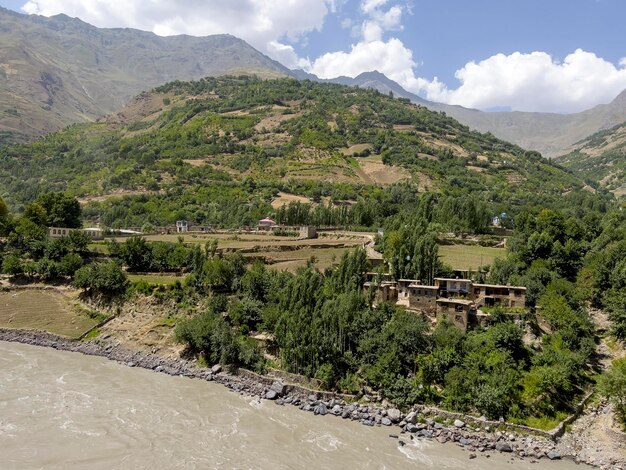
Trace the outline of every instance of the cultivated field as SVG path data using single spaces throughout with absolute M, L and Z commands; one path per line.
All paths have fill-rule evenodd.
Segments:
M 441 245 L 439 248 L 440 257 L 443 262 L 456 269 L 467 269 L 476 270 L 482 266 L 491 265 L 496 258 L 504 257 L 507 251 L 503 248 L 497 248 L 468 245 Z
M 144 281 L 150 284 L 159 285 L 173 285 L 177 281 L 183 282 L 185 278 L 184 276 L 169 275 L 149 274 L 128 274 L 129 280 L 133 282 Z
M 78 337 L 97 324 L 98 320 L 90 318 L 85 312 L 81 312 L 77 306 L 72 304 L 70 300 L 60 293 L 55 291 L 31 290 L 18 290 L 14 291 L 0 292 L 0 327 L 7 328 L 44 330 L 54 334 L 73 338 Z

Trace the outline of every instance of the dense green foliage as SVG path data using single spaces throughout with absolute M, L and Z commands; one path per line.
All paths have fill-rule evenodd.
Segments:
M 284 223 L 377 227 L 412 200 L 423 179 L 439 194 L 458 197 L 456 202 L 443 204 L 441 209 L 464 213 L 463 198 L 470 192 L 490 214 L 504 212 L 515 213 L 521 205 L 559 204 L 562 193 L 579 194 L 584 183 L 538 156 L 488 135 L 474 132 L 449 117 L 370 90 L 287 79 L 263 81 L 252 77 L 230 77 L 185 83 L 173 82 L 154 91 L 172 97 L 171 103 L 150 118 L 139 115 L 136 122 L 124 125 L 103 123 L 75 125 L 31 144 L 4 148 L 0 170 L 0 185 L 6 188 L 10 205 L 17 211 L 46 192 L 62 190 L 80 198 L 123 191 L 139 191 L 145 194 L 88 203 L 84 209 L 85 218 L 112 228 L 170 224 L 179 219 L 228 227 L 252 225 L 267 215 L 275 215 Z M 359 177 L 360 165 L 358 158 L 344 155 L 345 149 L 358 144 L 368 149 L 357 154 L 374 154 L 385 163 L 406 168 L 414 177 L 384 190 Z M 327 197 L 334 202 L 357 201 L 354 206 L 298 207 L 275 214 L 269 203 L 279 191 L 307 196 L 316 203 Z M 452 224 L 449 230 L 485 229 L 488 220 L 482 212 Z M 191 164 L 196 158 L 203 164 Z
M 73 283 L 74 287 L 85 290 L 89 295 L 118 296 L 126 292 L 129 284 L 128 278 L 119 264 L 114 261 L 98 262 L 90 264 L 81 268 L 76 271 Z
M 3 226 L 7 237 L 5 243 L 0 243 L 0 264 L 3 272 L 14 277 L 24 275 L 31 279 L 36 277 L 44 281 L 53 281 L 60 277 L 70 277 L 83 265 L 90 239 L 86 234 L 80 231 L 71 231 L 66 238 L 51 238 L 46 234 L 49 221 L 68 222 L 64 227 L 80 225 L 80 206 L 76 200 L 64 194 L 53 193 L 43 195 L 35 202 L 28 205 L 23 215 L 15 219 L 6 211 L 4 216 L 0 215 L 0 231 Z

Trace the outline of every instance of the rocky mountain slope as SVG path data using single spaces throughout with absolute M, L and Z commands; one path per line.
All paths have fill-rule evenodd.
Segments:
M 175 79 L 193 79 L 226 73 L 254 72 L 264 76 L 282 76 L 290 73 L 288 69 L 265 56 L 240 39 L 227 35 L 218 35 L 199 38 L 188 36 L 161 37 L 151 33 L 130 29 L 101 29 L 61 14 L 50 18 L 32 15 L 24 15 L 0 7 L 0 141 L 34 136 L 59 129 L 71 123 L 91 120 L 119 109 L 131 98 L 140 92 Z
M 366 72 L 354 78 L 346 77 L 324 80 L 302 71 L 292 71 L 262 54 L 240 39 L 225 34 L 200 38 L 188 36 L 159 37 L 151 33 L 130 29 L 101 29 L 61 14 L 50 18 L 20 14 L 0 7 L 0 141 L 22 140 L 60 129 L 70 123 L 88 121 L 120 109 L 129 99 L 142 91 L 172 80 L 188 80 L 228 73 L 254 73 L 262 77 L 293 76 L 303 79 L 376 89 L 382 93 L 405 98 L 436 111 L 442 111 L 471 128 L 540 152 L 545 156 L 558 156 L 570 151 L 575 143 L 596 132 L 610 128 L 626 120 L 626 90 L 610 104 L 597 106 L 584 112 L 569 115 L 515 112 L 486 112 L 428 101 L 403 89 L 400 85 L 379 72 Z

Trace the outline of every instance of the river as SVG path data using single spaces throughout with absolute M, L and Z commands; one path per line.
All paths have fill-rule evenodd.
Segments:
M 387 435 L 398 428 L 371 428 L 330 416 L 317 417 L 293 408 L 238 395 L 215 383 L 167 375 L 128 367 L 106 359 L 33 346 L 0 341 L 0 469 L 199 469 L 222 468 L 253 469 L 337 469 L 360 468 L 385 469 L 499 469 L 504 467 L 511 470 L 530 469 L 568 470 L 581 467 L 570 461 L 552 462 L 543 460 L 539 465 L 502 455 L 470 460 L 467 452 L 452 444 L 408 440 L 404 447 Z

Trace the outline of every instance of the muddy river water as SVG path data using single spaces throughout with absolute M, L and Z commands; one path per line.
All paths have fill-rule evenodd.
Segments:
M 408 445 L 400 446 L 398 440 L 387 436 L 398 429 L 369 427 L 330 416 L 317 417 L 294 408 L 235 394 L 218 384 L 131 368 L 105 359 L 21 344 L 0 342 L 0 469 L 201 469 L 224 468 L 251 469 L 344 469 L 354 468 L 391 469 L 533 469 L 564 470 L 585 468 L 570 461 L 551 462 L 544 460 L 536 464 L 500 455 L 469 460 L 469 453 L 455 445 L 405 439 Z

